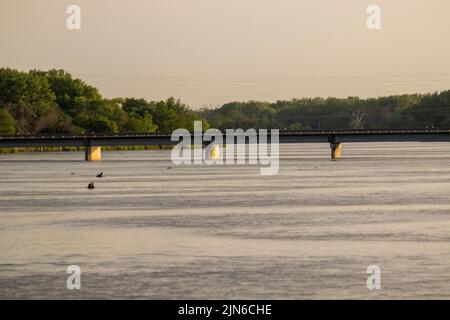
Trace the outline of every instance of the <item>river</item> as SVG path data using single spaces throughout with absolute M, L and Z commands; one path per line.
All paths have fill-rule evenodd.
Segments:
M 333 162 L 329 158 L 329 146 L 325 144 L 281 145 L 279 175 L 261 176 L 256 165 L 173 166 L 169 151 L 138 151 L 104 152 L 102 162 L 85 162 L 83 153 L 0 154 L 0 299 L 51 299 L 316 299 L 411 299 L 450 298 L 450 143 L 357 143 L 344 145 L 343 160 Z M 81 267 L 81 290 L 68 290 L 66 269 L 70 264 Z M 381 269 L 381 290 L 368 290 L 366 269 L 372 264 Z M 89 182 L 95 182 L 95 190 L 86 189 Z M 103 170 L 104 178 L 95 178 Z

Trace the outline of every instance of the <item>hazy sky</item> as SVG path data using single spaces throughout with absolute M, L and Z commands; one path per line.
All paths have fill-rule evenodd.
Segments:
M 134 96 L 155 100 L 173 96 L 181 99 L 195 108 L 208 105 L 213 106 L 236 100 L 273 100 L 320 96 L 374 96 L 450 89 L 450 0 L 444 0 L 69 0 L 0 0 L 0 66 L 23 70 L 36 69 L 62 68 L 98 87 L 105 97 Z M 372 4 L 380 5 L 382 12 L 382 29 L 378 31 L 367 30 L 367 7 Z M 73 3 L 81 7 L 81 30 L 67 30 L 66 25 L 66 8 Z

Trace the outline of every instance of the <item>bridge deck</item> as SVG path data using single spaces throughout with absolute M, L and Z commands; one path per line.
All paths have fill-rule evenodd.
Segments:
M 178 143 L 178 141 L 172 141 L 169 134 L 139 134 L 132 135 L 118 134 L 116 135 L 84 135 L 80 136 L 66 135 L 15 136 L 0 136 L 0 148 L 23 147 L 74 147 L 97 146 L 139 146 L 162 145 L 173 145 Z M 450 142 L 450 130 L 413 130 L 391 131 L 382 130 L 374 131 L 369 131 L 356 130 L 352 131 L 312 131 L 308 132 L 288 131 L 279 131 L 279 143 L 316 143 L 339 142 L 345 143 L 352 142 L 399 142 L 403 141 L 444 142 Z M 269 132 L 268 143 L 272 139 Z M 247 138 L 244 143 L 249 143 Z M 236 134 L 235 138 L 240 138 Z M 235 140 L 239 143 L 239 139 Z

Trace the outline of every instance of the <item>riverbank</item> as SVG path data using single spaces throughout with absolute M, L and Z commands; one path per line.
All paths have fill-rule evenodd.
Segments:
M 75 152 L 84 151 L 85 147 L 22 147 L 20 148 L 0 148 L 0 154 L 9 154 L 24 153 L 47 152 Z M 170 150 L 173 146 L 168 146 L 162 145 L 164 146 L 106 146 L 102 147 L 102 151 L 131 151 L 154 150 Z

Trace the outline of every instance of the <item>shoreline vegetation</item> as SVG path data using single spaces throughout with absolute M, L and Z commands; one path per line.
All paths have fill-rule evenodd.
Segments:
M 55 152 L 84 152 L 86 147 L 17 147 L 15 148 L 0 148 L 0 154 L 32 153 Z M 158 146 L 154 145 L 148 146 L 101 146 L 102 151 L 127 151 L 166 150 L 172 150 L 175 145 L 162 145 Z M 199 148 L 204 146 L 196 145 L 187 145 L 183 148 L 192 149 Z
M 84 152 L 85 147 L 21 147 L 19 148 L 0 148 L 0 154 L 31 153 L 54 152 Z M 171 150 L 173 146 L 162 145 L 164 146 L 103 146 L 102 151 L 133 151 L 156 150 Z

